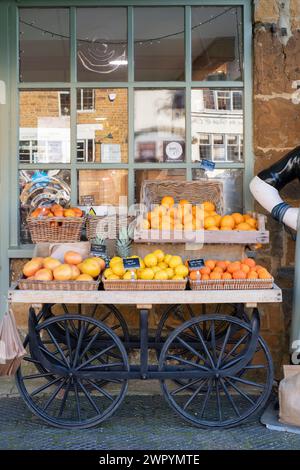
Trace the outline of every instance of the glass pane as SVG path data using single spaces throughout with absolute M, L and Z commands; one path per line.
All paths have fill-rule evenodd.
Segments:
M 128 60 L 127 55 L 127 9 L 122 7 L 118 8 L 98 8 L 77 8 L 77 72 L 79 81 L 126 81 Z
M 120 197 L 127 197 L 128 191 L 128 170 L 115 170 L 79 170 L 78 175 L 78 203 L 81 205 L 111 205 L 118 206 L 120 202 Z M 85 203 L 87 199 L 90 203 Z
M 127 89 L 88 89 L 77 89 L 77 162 L 127 163 L 128 159 L 128 118 Z
M 69 24 L 69 9 L 65 8 L 21 8 L 19 21 L 20 79 L 21 82 L 49 82 L 53 81 L 62 82 L 67 82 L 70 78 L 70 57 Z
M 242 145 L 243 139 L 243 91 L 239 90 L 197 89 L 193 89 L 191 97 L 192 123 L 192 161 L 196 162 L 203 158 L 219 162 L 243 162 L 243 149 Z
M 58 201 L 64 205 L 70 202 L 71 191 L 70 184 L 70 170 L 21 170 L 19 174 L 20 202 L 20 242 L 23 244 L 31 243 L 31 239 L 26 220 L 29 213 L 45 202 L 54 202 Z
M 243 38 L 242 7 L 212 7 L 198 6 L 192 8 L 192 79 L 200 81 L 203 80 L 243 80 Z
M 243 212 L 243 170 L 237 169 L 217 169 L 213 171 L 207 171 L 199 169 L 193 169 L 193 180 L 201 179 L 205 178 L 212 179 L 220 179 L 222 182 L 223 180 L 224 202 L 225 213 L 239 212 Z
M 60 91 L 56 90 L 32 90 L 30 91 L 20 91 L 19 100 L 19 118 L 20 122 L 19 135 L 19 160 L 23 163 L 70 163 L 70 101 L 69 92 L 64 90 Z
M 148 90 L 135 90 L 135 116 L 134 120 L 135 128 L 135 162 L 168 162 L 173 163 L 185 161 L 185 92 L 182 90 L 172 90 L 150 89 Z
M 181 7 L 148 7 L 144 8 L 134 8 L 134 15 L 135 47 L 135 81 L 173 81 L 184 80 L 185 57 L 184 46 L 184 9 Z
M 186 181 L 186 173 L 185 169 L 165 169 L 161 170 L 135 170 L 135 202 L 138 203 L 140 202 L 140 197 L 142 182 L 145 180 L 166 180 L 170 179 L 173 180 Z

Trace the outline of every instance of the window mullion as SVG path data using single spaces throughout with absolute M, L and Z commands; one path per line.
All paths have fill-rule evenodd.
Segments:
M 77 91 L 76 87 L 77 71 L 77 62 L 76 25 L 76 8 L 71 6 L 70 11 L 70 53 L 71 71 L 70 75 L 71 79 L 70 100 L 70 152 L 71 174 L 71 205 L 77 205 L 77 171 L 76 167 L 77 163 L 77 128 L 76 130 L 77 122 Z

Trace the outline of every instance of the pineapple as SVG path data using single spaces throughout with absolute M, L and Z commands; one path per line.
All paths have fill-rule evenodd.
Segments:
M 130 256 L 131 255 L 132 241 L 131 236 L 130 238 L 129 232 L 127 228 L 121 228 L 119 232 L 119 237 L 116 241 L 116 244 L 115 244 L 117 255 L 121 257 L 122 258 L 126 258 Z

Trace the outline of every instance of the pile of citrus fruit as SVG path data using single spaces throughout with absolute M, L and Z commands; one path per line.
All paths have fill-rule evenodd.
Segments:
M 39 207 L 33 211 L 30 215 L 30 216 L 34 218 L 55 217 L 81 217 L 83 216 L 83 212 L 80 208 L 76 207 L 64 208 L 59 204 L 53 204 L 52 206 L 44 207 Z
M 182 259 L 180 256 L 176 255 L 165 254 L 162 250 L 158 249 L 146 255 L 143 259 L 139 257 L 140 264 L 140 268 L 135 271 L 125 270 L 122 259 L 117 256 L 111 259 L 109 266 L 104 272 L 104 277 L 109 280 L 120 279 L 128 280 L 132 278 L 132 274 L 135 279 L 148 280 L 180 280 L 185 279 L 188 275 L 189 270 L 184 264 Z
M 74 251 L 67 251 L 64 255 L 64 263 L 61 263 L 58 259 L 51 257 L 37 257 L 33 258 L 24 265 L 23 270 L 23 274 L 27 279 L 43 281 L 50 281 L 54 280 L 59 281 L 68 281 L 72 280 L 81 281 L 92 281 L 99 276 L 105 267 L 105 262 L 102 258 L 94 257 L 83 259 L 79 253 Z
M 216 212 L 216 207 L 214 203 L 209 201 L 205 201 L 200 205 L 193 205 L 188 201 L 184 199 L 180 200 L 178 204 L 175 204 L 174 198 L 170 196 L 166 196 L 162 198 L 160 205 L 156 205 L 153 210 L 147 213 L 146 217 L 141 221 L 141 229 L 183 230 L 199 230 L 203 229 L 210 230 L 237 230 L 248 231 L 257 229 L 257 220 L 249 214 L 234 213 L 222 216 Z
M 219 280 L 242 279 L 272 279 L 272 276 L 267 269 L 260 265 L 257 265 L 255 261 L 251 258 L 246 258 L 239 261 L 235 261 L 205 260 L 205 266 L 197 271 L 196 270 L 190 271 L 189 276 L 190 280 Z

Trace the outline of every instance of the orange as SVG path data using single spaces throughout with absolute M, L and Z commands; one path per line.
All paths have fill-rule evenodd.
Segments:
M 245 223 L 241 223 L 236 226 L 236 230 L 247 231 L 251 230 L 252 228 L 248 223 L 244 222 Z
M 211 259 L 205 261 L 205 266 L 209 268 L 211 269 L 209 270 L 213 270 L 215 268 L 216 264 L 217 263 L 213 260 L 209 260 Z
M 222 274 L 224 270 L 219 266 L 216 266 L 213 270 L 212 272 L 217 272 Z
M 251 270 L 247 275 L 247 278 L 250 279 L 258 279 L 258 273 L 255 271 Z
M 209 280 L 210 278 L 209 274 L 201 274 L 201 280 Z
M 55 269 L 57 266 L 61 265 L 61 262 L 58 260 L 54 258 L 50 257 L 46 257 L 43 261 L 43 267 L 51 270 Z
M 167 215 L 168 215 L 174 219 L 177 218 L 178 214 L 178 209 L 175 207 L 171 207 L 168 212 Z
M 258 273 L 260 270 L 266 270 L 266 268 L 260 265 L 256 265 L 255 268 L 255 269 Z
M 204 219 L 204 228 L 209 230 L 211 228 L 209 227 L 213 227 L 216 226 L 216 222 L 214 217 L 213 216 L 209 216 Z
M 220 230 L 219 227 L 215 226 L 213 226 L 208 229 L 211 231 L 219 231 Z
M 36 218 L 40 216 L 42 211 L 42 208 L 38 208 L 34 210 L 30 215 L 32 217 Z
M 202 268 L 201 267 L 200 272 L 202 276 L 205 275 L 209 275 L 211 273 L 211 269 L 208 267 L 206 266 Z
M 199 219 L 204 218 L 203 210 L 202 210 L 201 206 L 192 206 L 192 214 L 194 217 Z
M 241 270 L 245 272 L 247 275 L 250 271 L 250 267 L 246 264 L 243 264 L 242 262 L 241 266 Z
M 215 220 L 215 224 L 218 228 L 220 226 L 221 222 L 222 216 L 218 214 L 217 214 L 213 216 Z
M 83 261 L 82 257 L 78 252 L 72 251 L 66 251 L 64 255 L 64 262 L 67 264 L 77 265 L 81 263 Z
M 240 271 L 241 267 L 241 266 L 240 262 L 232 262 L 234 263 L 230 263 L 227 267 L 227 271 L 232 274 L 233 273 L 237 271 Z
M 247 275 L 246 274 L 243 270 L 238 270 L 234 272 L 233 271 L 232 277 L 235 279 L 245 279 Z
M 189 275 L 190 279 L 193 280 L 198 280 L 198 275 L 199 277 L 199 279 L 203 279 L 203 275 L 201 275 L 200 271 L 191 271 Z
M 228 226 L 222 226 L 220 229 L 220 230 L 225 231 L 231 231 L 234 229 Z
M 70 265 L 72 270 L 72 275 L 71 280 L 76 280 L 81 273 L 80 272 L 79 268 L 75 265 Z
M 171 196 L 164 196 L 161 201 L 161 205 L 165 206 L 166 207 L 172 207 L 175 203 L 174 198 Z
M 222 274 L 222 278 L 223 280 L 227 280 L 232 279 L 232 275 L 230 273 L 226 272 Z
M 35 275 L 37 271 L 41 269 L 43 264 L 44 263 L 40 260 L 36 260 L 32 259 L 25 264 L 23 268 L 23 273 L 26 277 L 30 277 Z
M 80 274 L 76 279 L 76 281 L 93 281 L 93 277 L 87 274 Z M 116 276 L 112 277 L 115 279 L 117 278 L 118 280 L 118 277 Z
M 259 279 L 271 279 L 272 277 L 272 276 L 267 270 L 263 271 L 265 270 L 260 270 L 258 274 Z
M 60 266 L 56 267 L 53 271 L 53 276 L 55 280 L 67 281 L 72 279 L 73 272 L 71 266 L 67 264 L 61 264 Z
M 247 219 L 247 223 L 252 227 L 255 228 L 257 227 L 257 223 L 256 219 L 255 219 L 251 217 Z
M 221 273 L 217 272 L 212 272 L 210 275 L 210 279 L 213 280 L 218 280 L 222 279 L 222 277 Z
M 82 217 L 83 213 L 81 209 L 77 207 L 71 209 L 74 211 L 75 215 L 75 217 Z
M 185 199 L 181 199 L 179 202 L 179 206 L 183 207 L 187 205 L 190 205 L 190 202 L 189 201 Z
M 76 214 L 74 210 L 70 208 L 71 209 L 65 209 L 64 212 L 64 217 L 76 217 Z
M 235 227 L 235 221 L 232 215 L 226 215 L 221 218 L 221 227 L 228 227 L 232 229 Z
M 237 225 L 244 222 L 244 216 L 242 214 L 238 213 L 233 213 L 232 216 L 234 219 L 236 225 Z
M 247 214 L 249 213 L 243 215 L 245 223 L 247 220 L 247 219 L 252 217 L 251 214 Z
M 214 203 L 213 203 L 209 201 L 204 201 L 202 204 L 203 209 L 208 212 L 215 211 L 216 208 Z
M 246 259 L 242 259 L 241 263 L 242 261 L 242 263 L 247 265 L 251 268 L 254 268 L 256 266 L 256 262 L 251 258 L 244 258 Z
M 35 273 L 34 278 L 35 280 L 44 281 L 49 281 L 53 280 L 53 275 L 51 270 L 46 268 L 42 268 Z
M 227 260 L 224 261 L 224 262 L 226 266 L 226 269 L 229 265 L 230 263 L 231 265 L 231 261 Z
M 216 267 L 220 267 L 224 272 L 226 270 L 227 266 L 226 262 L 222 261 L 217 261 L 216 266 Z

